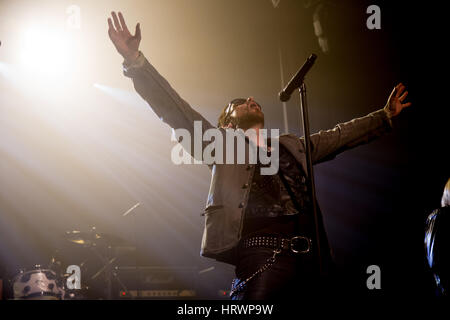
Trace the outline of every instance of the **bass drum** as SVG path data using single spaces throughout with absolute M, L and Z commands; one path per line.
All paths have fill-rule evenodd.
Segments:
M 23 271 L 14 277 L 13 281 L 13 289 L 14 299 L 23 300 L 60 300 L 64 299 L 65 291 L 61 280 L 57 276 L 55 272 L 49 269 L 38 269 L 30 271 Z

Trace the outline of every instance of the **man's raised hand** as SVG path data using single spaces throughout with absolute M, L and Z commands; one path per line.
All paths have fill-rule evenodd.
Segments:
M 135 34 L 132 36 L 128 29 L 122 14 L 120 11 L 118 14 L 118 18 L 115 12 L 111 12 L 112 18 L 108 18 L 108 24 L 109 26 L 108 33 L 111 40 L 119 53 L 122 55 L 126 62 L 132 62 L 138 57 L 139 53 L 139 46 L 141 39 L 141 32 L 139 22 L 136 26 Z
M 404 103 L 404 101 L 408 95 L 408 91 L 405 91 L 406 87 L 401 83 L 399 83 L 393 90 L 384 109 L 387 113 L 389 118 L 395 117 L 396 116 L 405 108 L 410 106 L 412 102 Z

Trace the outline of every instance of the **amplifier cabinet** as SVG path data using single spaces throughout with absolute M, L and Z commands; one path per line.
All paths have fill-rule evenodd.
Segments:
M 198 269 L 195 267 L 170 267 L 140 266 L 136 267 L 132 266 L 118 266 L 114 268 L 115 277 L 114 290 L 117 298 L 122 299 L 178 299 L 185 300 L 198 298 Z

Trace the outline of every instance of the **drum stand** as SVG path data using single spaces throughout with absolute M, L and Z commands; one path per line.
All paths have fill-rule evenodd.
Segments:
M 106 287 L 106 299 L 109 300 L 113 299 L 113 280 L 117 281 L 117 282 L 125 293 L 129 296 L 129 292 L 127 288 L 120 279 L 120 278 L 117 274 L 113 269 L 113 263 L 117 260 L 117 256 L 111 254 L 112 248 L 111 246 L 108 246 L 103 255 L 99 250 L 97 250 L 96 246 L 92 246 L 91 249 L 98 258 L 99 258 L 103 265 L 90 279 L 90 280 L 94 281 L 103 273 L 105 277 Z

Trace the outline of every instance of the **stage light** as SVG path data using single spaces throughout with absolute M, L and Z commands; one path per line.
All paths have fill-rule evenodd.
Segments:
M 313 25 L 315 34 L 317 37 L 319 45 L 323 53 L 329 53 L 330 50 L 328 38 L 324 26 L 329 16 L 328 9 L 323 3 L 319 3 L 316 8 L 313 15 Z
M 29 71 L 35 72 L 46 75 L 60 75 L 67 71 L 70 66 L 70 61 L 72 57 L 70 47 L 70 42 L 63 30 L 45 28 L 31 27 L 23 31 L 21 40 L 20 55 L 20 65 Z

